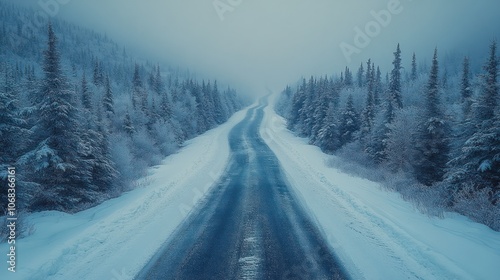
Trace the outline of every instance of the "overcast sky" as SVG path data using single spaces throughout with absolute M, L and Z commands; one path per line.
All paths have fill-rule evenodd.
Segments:
M 404 64 L 409 65 L 412 52 L 416 52 L 419 60 L 429 59 L 436 45 L 441 53 L 457 50 L 464 54 L 486 53 L 491 40 L 500 38 L 500 1 L 494 0 L 272 0 L 59 0 L 68 3 L 62 6 L 58 15 L 68 20 L 106 34 L 111 38 L 129 48 L 144 52 L 145 56 L 190 69 L 205 77 L 215 77 L 256 93 L 267 86 L 273 89 L 281 89 L 286 83 L 293 83 L 302 76 L 331 74 L 336 73 L 348 65 L 355 71 L 361 61 L 371 58 L 385 70 L 390 68 L 394 49 L 397 43 L 401 43 Z M 355 31 L 357 27 L 366 34 L 366 27 L 369 32 L 369 42 Z M 379 23 L 374 16 L 373 11 L 380 15 Z M 352 55 L 343 54 L 348 49 Z M 344 51 L 339 47 L 343 43 Z

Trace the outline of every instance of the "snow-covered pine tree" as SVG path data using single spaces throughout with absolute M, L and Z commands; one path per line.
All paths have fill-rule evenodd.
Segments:
M 341 146 L 349 143 L 355 140 L 354 134 L 360 129 L 360 125 L 359 116 L 355 109 L 352 94 L 348 95 L 346 106 L 341 115 L 339 127 L 340 144 Z
M 0 86 L 0 152 L 0 165 L 7 164 L 13 164 L 19 154 L 20 149 L 23 144 L 18 142 L 27 131 L 24 127 L 25 122 L 19 115 L 18 100 L 19 90 L 18 86 L 14 83 L 14 79 L 12 71 L 10 71 L 8 64 L 4 70 L 3 76 L 0 74 L 4 79 Z M 7 169 L 3 168 L 2 171 Z
M 108 117 L 105 121 L 103 118 L 103 110 L 108 110 L 110 105 L 112 106 L 112 96 L 110 104 L 108 99 L 110 93 L 105 92 L 103 102 L 94 107 L 91 101 L 91 95 L 84 74 L 82 78 L 82 114 L 79 127 L 81 140 L 82 144 L 82 148 L 79 153 L 82 159 L 89 168 L 91 177 L 88 188 L 96 191 L 100 195 L 96 195 L 93 202 L 88 202 L 89 205 L 100 202 L 109 197 L 111 191 L 115 185 L 114 183 L 118 173 L 114 163 L 111 159 L 108 140 L 109 133 L 108 128 Z M 109 84 L 109 78 L 107 78 L 104 85 L 106 91 L 111 90 Z M 109 111 L 107 113 L 112 114 Z
M 314 120 L 314 102 L 316 98 L 317 93 L 316 88 L 316 81 L 312 75 L 307 84 L 305 100 L 303 105 L 300 111 L 300 121 L 301 125 L 300 127 L 299 134 L 305 137 L 311 136 L 311 132 Z
M 454 140 L 452 143 L 451 153 L 450 155 L 452 159 L 449 166 L 453 166 L 454 159 L 458 157 L 462 154 L 462 150 L 461 150 L 465 143 L 472 135 L 476 130 L 473 116 L 472 112 L 473 98 L 472 94 L 473 94 L 472 86 L 470 80 L 470 70 L 469 61 L 468 57 L 465 57 L 463 63 L 462 67 L 462 71 L 460 83 L 460 101 L 462 109 L 460 117 L 456 120 L 456 124 L 454 127 Z
M 147 112 L 148 98 L 147 92 L 144 88 L 142 79 L 140 73 L 140 68 L 138 64 L 136 63 L 134 68 L 134 72 L 132 82 L 132 105 L 135 110 L 140 109 L 144 112 Z
M 89 165 L 82 158 L 80 153 L 83 147 L 78 122 L 80 118 L 80 113 L 75 103 L 75 92 L 70 90 L 60 66 L 60 59 L 56 44 L 57 40 L 50 22 L 48 28 L 48 48 L 44 54 L 44 62 L 43 66 L 44 74 L 40 91 L 41 101 L 37 106 L 38 110 L 38 121 L 36 125 L 36 139 L 38 143 L 35 149 L 24 155 L 20 160 L 20 164 L 31 166 L 31 179 L 40 185 L 42 190 L 35 198 L 31 206 L 31 210 L 51 210 L 74 211 L 78 205 L 95 202 L 97 190 L 90 188 L 91 177 Z
M 484 68 L 485 72 L 482 76 L 481 90 L 481 94 L 477 103 L 475 112 L 476 114 L 476 122 L 479 128 L 483 127 L 487 127 L 491 126 L 498 103 L 498 85 L 497 81 L 498 71 L 498 60 L 496 54 L 497 47 L 495 41 L 490 48 L 490 55 L 488 60 Z
M 28 146 L 32 133 L 23 115 L 23 109 L 20 102 L 22 88 L 19 87 L 19 83 L 15 81 L 15 72 L 10 64 L 6 63 L 0 66 L 0 183 L 0 200 L 7 201 L 8 188 L 7 179 L 7 171 L 8 167 L 16 167 L 17 171 L 16 182 L 18 189 L 16 190 L 18 200 L 17 207 L 22 210 L 31 202 L 30 194 L 38 188 L 26 182 L 26 174 L 24 167 L 17 164 L 17 160 Z
M 207 120 L 207 125 L 206 130 L 208 130 L 216 126 L 216 117 L 215 102 L 212 90 L 212 85 L 210 81 L 208 81 L 206 85 L 201 87 L 201 94 L 202 99 L 201 104 L 203 109 L 202 114 L 204 115 L 206 122 Z
M 412 59 L 411 70 L 410 79 L 413 83 L 417 78 L 417 69 L 416 54 L 414 53 L 413 52 Z
M 301 109 L 304 105 L 305 100 L 306 82 L 304 78 L 301 85 L 297 87 L 296 93 L 293 96 L 290 111 L 288 114 L 287 119 L 288 119 L 287 124 L 287 128 L 290 130 L 295 131 L 300 124 L 300 115 Z
M 447 89 L 449 84 L 448 83 L 448 76 L 449 76 L 447 68 L 445 68 L 443 72 L 443 74 L 441 80 L 441 85 L 443 89 Z
M 330 92 L 328 92 L 328 79 L 326 76 L 325 78 L 321 77 L 318 83 L 318 96 L 314 102 L 313 125 L 311 132 L 310 143 L 316 143 L 317 138 L 320 130 L 323 126 L 329 105 L 330 101 L 329 99 L 330 95 Z
M 357 84 L 359 88 L 363 87 L 365 86 L 364 73 L 364 68 L 363 63 L 361 63 L 359 69 L 358 67 L 357 76 Z
M 439 70 L 437 54 L 437 48 L 434 53 L 431 70 L 429 77 L 429 81 L 426 90 L 426 101 L 422 121 L 420 126 L 418 140 L 417 144 L 418 154 L 415 164 L 415 177 L 423 184 L 429 186 L 442 180 L 448 160 L 449 152 L 449 130 L 441 108 L 439 93 L 440 92 L 439 79 Z
M 168 121 L 171 119 L 172 115 L 172 108 L 171 103 L 169 99 L 169 97 L 167 93 L 163 93 L 161 96 L 159 108 L 159 112 L 160 116 L 164 121 Z
M 136 130 L 132 122 L 130 114 L 128 110 L 127 110 L 125 114 L 125 115 L 122 127 L 123 131 L 124 131 L 130 136 L 132 136 L 136 131 Z
M 401 109 L 403 106 L 401 90 L 401 68 L 402 70 L 401 61 L 401 53 L 400 46 L 398 43 L 397 48 L 395 53 L 394 51 L 394 59 L 392 63 L 394 67 L 393 68 L 390 75 L 389 88 L 388 87 L 389 94 L 392 100 L 394 109 Z
M 213 87 L 209 90 L 214 108 L 214 119 L 216 124 L 218 125 L 223 123 L 223 122 L 227 120 L 227 117 L 223 109 L 222 103 L 219 90 L 218 89 L 217 81 L 215 79 Z
M 326 114 L 323 120 L 323 126 L 319 129 L 317 138 L 316 143 L 324 152 L 328 153 L 332 153 L 338 149 L 339 149 L 341 145 L 340 141 L 341 141 L 339 133 L 339 127 L 336 107 L 331 100 L 328 104 Z
M 84 72 L 82 76 L 81 87 L 81 102 L 84 109 L 89 111 L 89 113 L 92 109 L 92 102 L 91 93 L 87 84 L 85 72 Z
M 393 103 L 390 99 L 384 103 L 386 107 L 383 116 L 383 121 L 374 129 L 372 142 L 370 146 L 370 154 L 376 163 L 381 163 L 387 160 L 387 153 L 388 155 L 387 147 L 389 139 L 391 136 L 391 125 L 395 118 L 395 112 L 393 107 Z
M 156 80 L 155 82 L 156 76 L 156 66 L 153 66 L 153 67 L 149 73 L 147 79 L 148 87 L 151 91 L 155 92 L 155 88 Z
M 102 64 L 96 59 L 94 64 L 93 73 L 93 82 L 96 87 L 99 87 L 103 85 L 103 73 Z
M 371 60 L 368 60 L 367 67 L 367 71 L 369 79 L 367 82 L 368 85 L 367 90 L 367 94 L 365 106 L 362 113 L 360 141 L 361 141 L 363 145 L 365 150 L 368 154 L 373 154 L 369 151 L 368 146 L 370 145 L 370 141 L 369 137 L 373 128 L 375 117 L 375 113 L 374 92 L 375 81 L 374 70 L 371 65 Z
M 468 139 L 465 143 L 460 154 L 450 162 L 452 167 L 447 175 L 447 179 L 454 188 L 453 192 L 457 192 L 466 185 L 472 186 L 476 189 L 489 188 L 495 189 L 496 199 L 498 198 L 500 179 L 500 114 L 497 101 L 499 96 L 498 73 L 498 68 L 499 62 L 496 53 L 496 41 L 490 46 L 490 55 L 488 60 L 484 67 L 485 72 L 481 77 L 481 87 L 479 100 L 475 106 L 475 114 L 474 122 L 476 131 Z
M 348 67 L 345 68 L 344 77 L 344 83 L 346 87 L 352 87 L 353 85 L 353 77 L 352 73 Z
M 472 116 L 470 116 L 472 105 L 472 89 L 470 81 L 470 65 L 469 58 L 465 57 L 463 62 L 463 66 L 460 87 L 460 91 L 462 107 L 462 111 L 463 119 L 468 119 Z
M 95 198 L 95 202 L 100 202 L 112 195 L 111 191 L 115 186 L 116 180 L 118 176 L 118 172 L 116 169 L 115 164 L 111 159 L 109 143 L 109 133 L 103 120 L 102 114 L 102 110 L 99 106 L 97 109 L 97 118 L 92 116 L 87 116 L 87 126 L 82 134 L 83 144 L 85 148 L 84 151 L 83 158 L 90 167 L 91 176 L 91 180 L 90 184 L 92 189 L 96 189 L 100 194 Z
M 105 90 L 103 100 L 103 105 L 104 111 L 108 120 L 114 113 L 114 100 L 113 93 L 110 80 L 109 75 L 107 75 L 105 81 Z
M 375 83 L 374 87 L 373 92 L 374 103 L 377 108 L 381 103 L 382 86 L 381 73 L 380 68 L 381 67 L 377 66 L 377 70 L 375 76 Z
M 154 82 L 153 89 L 156 94 L 160 95 L 164 93 L 165 87 L 161 74 L 160 67 L 161 66 L 157 65 L 155 71 L 154 78 Z
M 207 104 L 204 105 L 204 99 L 205 101 L 203 90 L 203 83 L 201 87 L 196 83 L 191 80 L 189 83 L 189 89 L 191 93 L 195 98 L 196 114 L 197 133 L 200 134 L 209 129 L 210 123 L 207 114 L 211 113 L 205 110 Z

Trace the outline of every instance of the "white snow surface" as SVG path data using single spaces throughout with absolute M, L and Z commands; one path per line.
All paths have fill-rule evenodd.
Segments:
M 16 241 L 17 261 L 15 273 L 9 272 L 5 261 L 0 270 L 0 279 L 65 279 L 106 279 L 121 280 L 132 279 L 150 259 L 205 194 L 224 171 L 229 158 L 228 132 L 245 117 L 247 109 L 236 113 L 226 123 L 187 142 L 177 153 L 167 157 L 159 166 L 150 168 L 148 176 L 138 182 L 139 187 L 117 198 L 109 200 L 98 206 L 72 215 L 54 211 L 31 214 L 27 219 L 37 228 L 33 235 Z M 0 245 L 0 251 L 7 261 L 8 244 L 4 243 Z
M 296 194 L 322 231 L 329 244 L 343 263 L 353 279 L 500 279 L 500 234 L 483 225 L 471 221 L 463 216 L 453 213 L 446 213 L 443 219 L 429 217 L 416 210 L 411 203 L 405 201 L 396 193 L 385 190 L 377 183 L 349 175 L 330 167 L 325 163 L 333 156 L 324 154 L 318 147 L 307 144 L 307 139 L 298 138 L 286 129 L 285 120 L 273 111 L 277 95 L 271 96 L 270 105 L 265 110 L 265 117 L 260 131 L 261 135 L 279 159 L 288 181 Z
M 323 154 L 318 148 L 307 144 L 305 139 L 297 138 L 285 128 L 285 121 L 272 110 L 276 95 L 272 95 L 260 132 L 262 136 L 280 160 L 283 170 L 296 195 L 322 231 L 328 242 L 354 279 L 497 279 L 500 274 L 500 233 L 457 214 L 447 213 L 444 219 L 430 218 L 420 213 L 409 203 L 403 200 L 396 194 L 382 189 L 377 183 L 345 174 L 325 164 L 331 156 Z M 177 153 L 166 158 L 161 165 L 151 168 L 148 176 L 139 182 L 140 187 L 98 206 L 73 215 L 53 211 L 31 214 L 27 219 L 36 226 L 36 233 L 16 242 L 17 267 L 15 273 L 8 272 L 6 262 L 0 272 L 0 279 L 108 279 L 119 280 L 132 279 L 182 222 L 187 214 L 204 196 L 216 180 L 224 171 L 229 158 L 228 132 L 245 117 L 247 109 L 237 113 L 226 123 L 190 141 Z M 8 245 L 0 243 L 0 252 L 8 253 Z M 255 259 L 245 259 L 244 262 L 255 263 Z

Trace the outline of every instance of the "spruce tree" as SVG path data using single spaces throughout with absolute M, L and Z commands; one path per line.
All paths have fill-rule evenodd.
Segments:
M 209 129 L 215 126 L 216 124 L 215 110 L 215 106 L 212 94 L 212 88 L 210 83 L 209 81 L 206 85 L 204 80 L 203 82 L 202 80 L 201 93 L 201 104 L 200 102 L 201 109 L 200 113 L 201 113 L 203 118 L 205 121 L 206 125 L 206 129 Z
M 30 185 L 25 182 L 26 173 L 23 167 L 17 163 L 18 159 L 28 146 L 33 133 L 29 129 L 28 121 L 23 118 L 21 105 L 19 101 L 21 90 L 22 90 L 16 82 L 14 77 L 15 73 L 10 69 L 10 65 L 6 64 L 4 69 L 5 73 L 2 75 L 0 66 L 0 199 L 7 202 L 9 193 L 8 189 L 7 174 L 8 167 L 16 167 L 16 182 L 17 188 L 16 190 L 17 208 L 24 210 L 26 206 L 30 203 L 30 194 L 37 191 L 36 186 Z
M 93 73 L 93 82 L 96 87 L 102 86 L 103 82 L 102 66 L 101 65 L 97 59 L 96 59 L 94 64 Z
M 328 102 L 327 110 L 323 119 L 323 124 L 321 128 L 320 128 L 318 132 L 316 144 L 326 153 L 332 153 L 341 147 L 340 142 L 341 140 L 339 134 L 338 122 L 336 114 L 336 110 L 335 106 L 333 102 Z
M 397 48 L 395 53 L 394 51 L 394 59 L 392 63 L 394 67 L 393 68 L 390 75 L 389 88 L 389 94 L 393 103 L 393 107 L 396 109 L 401 109 L 403 106 L 401 91 L 401 53 L 400 46 L 398 43 Z
M 363 63 L 361 63 L 357 73 L 357 84 L 360 88 L 364 86 L 365 85 L 364 74 L 364 68 Z
M 468 138 L 472 136 L 475 131 L 475 126 L 472 114 L 472 107 L 473 103 L 472 98 L 472 87 L 470 83 L 470 77 L 469 60 L 466 56 L 463 62 L 463 66 L 460 85 L 460 94 L 461 98 L 460 102 L 462 107 L 462 112 L 461 118 L 457 120 L 458 124 L 456 127 L 456 139 L 454 142 L 454 157 L 461 153 L 460 148 L 464 145 Z
M 122 129 L 130 136 L 132 136 L 135 132 L 136 131 L 131 119 L 131 117 L 127 109 L 123 123 Z
M 110 116 L 114 114 L 114 101 L 113 94 L 110 82 L 109 75 L 106 76 L 105 85 L 105 90 L 103 100 L 103 104 L 104 110 L 108 119 L 110 118 Z
M 476 111 L 476 117 L 477 123 L 479 127 L 489 127 L 494 117 L 495 111 L 497 107 L 498 101 L 498 85 L 497 81 L 498 69 L 498 60 L 496 56 L 496 42 L 493 42 L 490 48 L 490 56 L 487 63 L 484 67 L 485 72 L 482 76 L 481 90 L 481 94 L 478 101 Z
M 160 66 L 158 65 L 155 72 L 153 89 L 155 93 L 159 95 L 163 93 L 164 91 L 164 87 L 165 87 L 162 79 L 160 70 Z
M 82 105 L 83 107 L 86 111 L 91 112 L 92 106 L 91 95 L 86 79 L 85 73 L 83 73 L 81 85 L 81 99 Z
M 500 182 L 500 114 L 497 101 L 499 96 L 498 73 L 498 68 L 499 62 L 496 53 L 496 41 L 490 46 L 490 55 L 488 60 L 484 67 L 484 73 L 481 77 L 481 87 L 479 100 L 475 107 L 475 117 L 474 122 L 476 131 L 467 140 L 464 145 L 460 154 L 451 161 L 451 167 L 447 177 L 449 182 L 457 191 L 466 185 L 473 185 L 475 189 L 488 188 L 494 188 L 497 193 Z
M 224 112 L 222 105 L 222 103 L 219 90 L 218 89 L 217 81 L 215 79 L 213 87 L 210 88 L 209 91 L 213 105 L 215 123 L 219 125 L 226 121 L 227 117 Z
M 160 104 L 160 116 L 163 120 L 168 121 L 172 116 L 172 107 L 170 103 L 170 101 L 167 94 L 163 94 L 161 97 Z
M 374 85 L 373 94 L 374 102 L 375 106 L 379 106 L 381 103 L 382 84 L 380 67 L 377 66 L 377 70 L 375 76 L 375 81 Z
M 411 72 L 410 79 L 413 83 L 417 78 L 417 66 L 416 57 L 415 53 L 413 53 L 412 59 Z
M 88 187 L 91 180 L 90 168 L 81 157 L 82 141 L 78 124 L 80 113 L 75 103 L 75 92 L 70 90 L 60 66 L 60 57 L 56 47 L 57 40 L 50 23 L 48 30 L 48 48 L 44 54 L 44 62 L 43 66 L 44 76 L 40 91 L 41 101 L 38 105 L 38 118 L 36 138 L 39 142 L 35 149 L 24 156 L 21 162 L 29 163 L 32 167 L 32 179 L 40 185 L 43 191 L 36 196 L 32 205 L 32 210 L 50 210 L 75 211 L 77 206 L 86 203 L 92 203 L 96 197 L 96 190 Z
M 288 118 L 287 127 L 289 130 L 296 131 L 296 130 L 300 124 L 300 111 L 303 106 L 304 106 L 305 98 L 306 82 L 303 78 L 302 83 L 299 87 L 298 86 L 296 92 L 293 96 L 292 102 L 289 114 L 288 113 Z
M 368 59 L 367 64 L 367 68 L 364 80 L 364 84 L 368 86 L 368 84 L 371 78 L 372 78 L 371 75 L 375 73 L 371 73 L 371 71 L 374 71 L 374 66 L 371 60 L 372 59 Z
M 347 100 L 346 106 L 342 113 L 339 126 L 340 145 L 344 145 L 354 141 L 354 137 L 355 133 L 359 130 L 360 126 L 359 116 L 354 107 L 353 97 L 350 93 Z
M 367 70 L 368 74 L 367 76 L 369 80 L 367 82 L 368 86 L 367 91 L 367 97 L 364 109 L 362 113 L 361 128 L 361 141 L 365 146 L 365 150 L 369 142 L 369 137 L 372 131 L 374 123 L 375 117 L 375 113 L 374 90 L 375 84 L 374 69 L 370 65 L 370 59 L 368 63 L 368 68 Z
M 103 120 L 100 107 L 97 111 L 97 118 L 92 118 L 92 122 L 90 124 L 91 128 L 89 128 L 85 131 L 84 136 L 86 147 L 85 159 L 91 168 L 91 174 L 92 178 L 91 183 L 92 188 L 98 190 L 101 194 L 96 198 L 96 202 L 99 202 L 113 194 L 111 192 L 115 186 L 115 184 L 118 174 L 115 164 L 111 159 L 109 137 L 109 133 Z
M 4 80 L 0 87 L 0 152 L 0 165 L 5 164 L 13 164 L 15 161 L 23 145 L 21 141 L 23 135 L 26 135 L 27 131 L 24 127 L 25 121 L 19 116 L 20 110 L 18 103 L 19 89 L 14 82 L 13 74 L 8 67 L 5 67 L 5 72 L 3 76 Z M 4 167 L 2 170 L 6 170 Z
M 391 125 L 395 118 L 395 114 L 392 102 L 389 99 L 385 104 L 387 105 L 385 109 L 383 122 L 376 127 L 374 133 L 373 139 L 370 148 L 370 154 L 376 163 L 381 163 L 387 160 L 387 148 L 388 140 L 391 134 Z
M 299 120 L 300 124 L 299 134 L 302 136 L 307 137 L 311 136 L 311 132 L 313 121 L 314 105 L 314 101 L 316 97 L 316 90 L 315 86 L 316 82 L 313 76 L 311 76 L 307 85 L 306 89 L 306 93 L 303 106 L 300 110 L 300 116 Z
M 449 147 L 448 138 L 449 131 L 442 112 L 439 95 L 440 88 L 439 83 L 439 72 L 437 54 L 437 48 L 434 53 L 432 65 L 426 90 L 426 100 L 422 122 L 420 126 L 418 144 L 417 142 L 418 155 L 415 169 L 416 177 L 421 183 L 429 186 L 442 180 L 448 160 Z
M 147 110 L 148 98 L 146 90 L 144 88 L 142 80 L 140 73 L 140 69 L 138 64 L 135 64 L 133 77 L 132 82 L 132 104 L 134 109 L 140 109 L 144 112 L 148 111 Z
M 463 67 L 460 86 L 460 91 L 462 107 L 462 115 L 464 116 L 464 120 L 471 116 L 470 115 L 472 103 L 471 96 L 472 98 L 472 90 L 470 82 L 470 70 L 469 61 L 468 57 L 465 57 L 463 63 Z
M 346 87 L 352 87 L 353 85 L 353 77 L 352 73 L 348 67 L 345 68 L 344 77 L 344 83 Z
M 314 107 L 313 120 L 313 125 L 311 133 L 310 143 L 315 143 L 317 139 L 320 130 L 323 126 L 328 109 L 330 101 L 329 99 L 331 94 L 328 90 L 328 78 L 325 77 L 320 79 L 318 86 L 318 96 L 315 101 Z

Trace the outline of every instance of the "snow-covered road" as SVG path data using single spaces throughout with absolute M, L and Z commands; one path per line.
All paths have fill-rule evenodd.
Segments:
M 234 127 L 229 134 L 231 157 L 226 171 L 206 198 L 189 217 L 139 275 L 135 279 L 207 279 L 347 279 L 342 266 L 327 244 L 324 237 L 298 202 L 282 174 L 279 162 L 273 153 L 258 134 L 264 115 L 263 109 L 266 105 L 267 99 L 262 99 L 258 107 L 251 108 L 244 120 Z
M 382 190 L 377 183 L 348 175 L 329 167 L 325 164 L 331 156 L 324 155 L 317 147 L 307 145 L 307 140 L 294 137 L 285 127 L 284 120 L 272 110 L 275 94 L 270 100 L 271 106 L 266 107 L 263 123 L 260 128 L 261 135 L 278 159 L 285 176 L 301 203 L 326 238 L 330 247 L 336 254 L 354 279 L 497 279 L 500 274 L 500 233 L 455 214 L 446 214 L 444 219 L 430 218 L 420 213 L 396 194 Z M 224 171 L 228 163 L 230 152 L 228 137 L 230 130 L 245 117 L 248 109 L 236 113 L 227 123 L 190 141 L 176 154 L 165 159 L 162 165 L 150 169 L 150 174 L 139 183 L 140 187 L 118 198 L 106 202 L 101 205 L 73 215 L 50 211 L 32 214 L 27 219 L 35 225 L 36 231 L 33 235 L 17 241 L 18 264 L 16 274 L 7 271 L 7 262 L 0 271 L 0 279 L 132 279 L 142 268 L 182 222 L 186 216 L 211 188 Z M 8 245 L 0 243 L 0 252 L 8 253 Z

